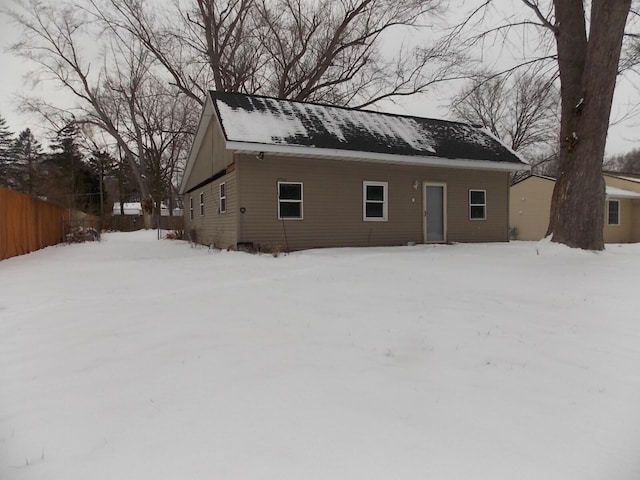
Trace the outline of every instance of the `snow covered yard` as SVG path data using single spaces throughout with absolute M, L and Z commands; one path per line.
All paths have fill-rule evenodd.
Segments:
M 0 479 L 296 479 L 640 479 L 640 305 L 637 280 L 640 272 L 640 245 L 611 246 L 598 255 L 546 243 L 530 243 L 315 250 L 278 257 L 192 248 L 187 243 L 155 239 L 156 232 L 106 234 L 100 243 L 53 247 L 0 263 Z

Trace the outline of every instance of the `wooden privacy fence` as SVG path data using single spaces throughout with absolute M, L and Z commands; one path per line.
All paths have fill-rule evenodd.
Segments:
M 27 195 L 0 187 L 0 260 L 32 252 L 36 250 L 63 242 L 70 226 L 93 218 L 82 213 L 54 205 Z
M 103 226 L 105 230 L 121 231 L 126 232 L 139 230 L 145 228 L 143 216 L 127 215 L 114 215 L 105 220 L 105 224 Z M 157 228 L 159 222 L 159 228 L 163 230 L 183 230 L 183 216 L 159 216 L 154 215 L 152 219 L 152 228 Z

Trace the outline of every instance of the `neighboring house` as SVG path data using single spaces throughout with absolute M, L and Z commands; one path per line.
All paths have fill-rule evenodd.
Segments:
M 142 216 L 142 208 L 140 202 L 128 202 L 123 204 L 123 210 L 125 216 Z M 119 216 L 123 213 L 122 212 L 120 206 L 120 202 L 115 202 L 112 211 L 112 215 Z M 169 216 L 170 212 L 168 207 L 163 203 L 161 206 L 161 216 Z M 183 210 L 177 207 L 173 209 L 173 216 L 179 216 L 183 215 Z
M 142 210 L 140 202 L 131 202 L 123 203 L 121 208 L 121 202 L 115 202 L 112 211 L 112 215 L 118 216 L 123 214 L 126 216 L 142 216 Z
M 180 190 L 184 196 L 185 230 L 195 242 L 223 248 L 279 248 L 290 250 L 319 247 L 378 246 L 415 243 L 508 241 L 509 173 L 530 168 L 518 156 L 485 131 L 467 124 L 233 93 L 209 92 L 186 166 Z
M 510 218 L 509 222 L 512 229 L 512 238 L 519 240 L 539 240 L 545 236 L 549 221 L 551 200 L 555 182 L 554 178 L 536 175 L 532 175 L 512 185 L 510 191 Z M 605 243 L 627 243 L 640 241 L 640 177 L 614 173 L 607 173 L 603 175 L 606 186 L 606 197 L 604 229 L 603 233 Z

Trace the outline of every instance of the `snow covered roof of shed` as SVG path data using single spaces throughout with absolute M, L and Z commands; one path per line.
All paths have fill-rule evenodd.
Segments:
M 610 186 L 606 185 L 606 198 L 625 198 L 636 199 L 640 198 L 640 193 L 634 192 L 628 190 Z
M 388 156 L 402 157 L 414 163 L 434 164 L 433 158 L 444 160 L 470 160 L 480 168 L 484 166 L 477 161 L 503 165 L 508 170 L 519 170 L 529 168 L 523 159 L 483 129 L 464 123 L 385 113 L 252 95 L 211 91 L 210 96 L 223 130 L 228 147 L 239 151 L 249 143 L 255 147 L 250 152 L 262 147 L 265 152 L 295 152 L 291 147 L 337 152 L 341 152 L 343 157 L 351 157 L 357 152 L 369 154 L 361 158 Z M 439 163 L 446 166 L 450 162 Z M 418 158 L 426 160 L 421 163 Z

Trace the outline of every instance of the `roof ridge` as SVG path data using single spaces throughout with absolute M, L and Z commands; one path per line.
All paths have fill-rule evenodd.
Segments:
M 216 95 L 232 95 L 241 96 L 249 98 L 255 98 L 273 100 L 306 105 L 312 105 L 349 111 L 372 113 L 396 118 L 403 118 L 425 120 L 450 124 L 464 125 L 478 130 L 485 131 L 484 127 L 472 123 L 453 120 L 449 120 L 443 119 L 406 114 L 400 114 L 369 109 L 345 106 L 319 102 L 276 97 L 267 95 L 257 94 L 247 94 L 239 92 L 233 92 L 210 90 L 208 91 L 214 100 Z

